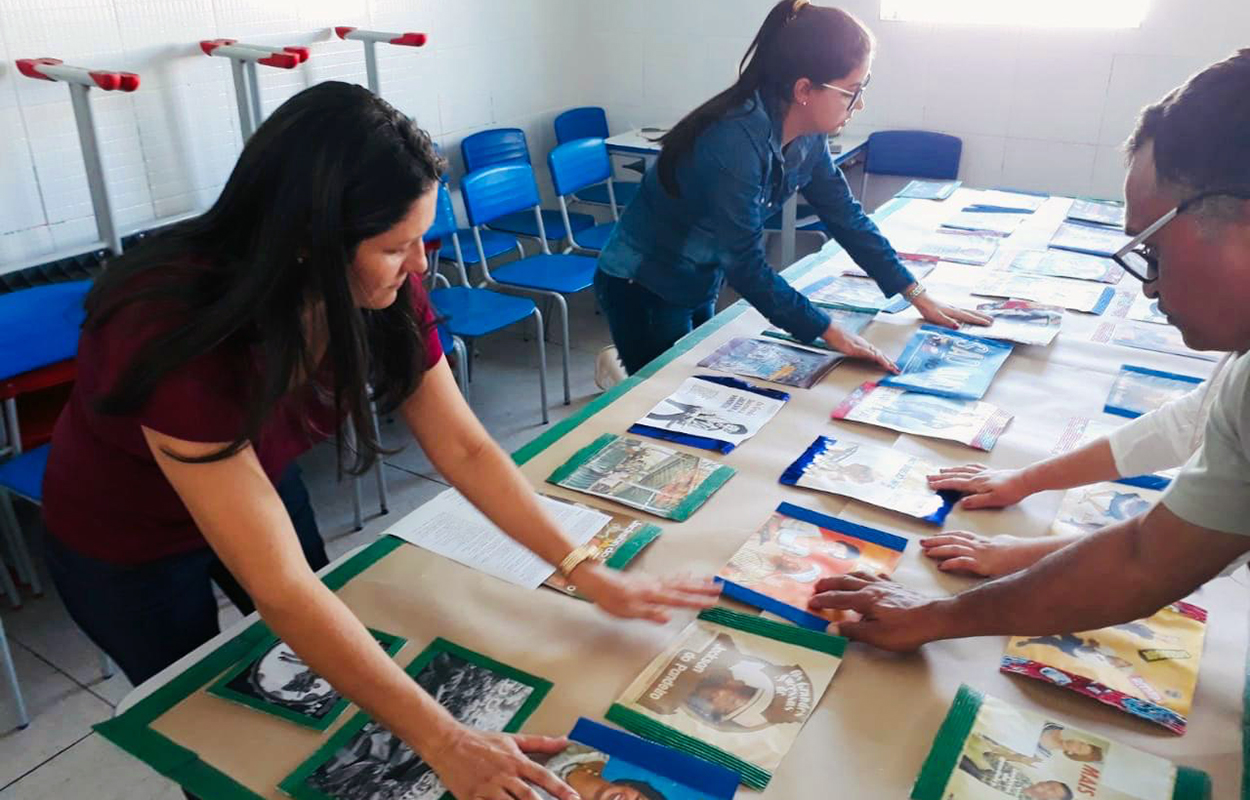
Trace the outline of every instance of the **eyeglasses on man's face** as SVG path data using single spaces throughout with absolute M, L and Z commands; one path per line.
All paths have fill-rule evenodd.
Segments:
M 1250 200 L 1250 191 L 1242 190 L 1213 190 L 1198 194 L 1184 201 L 1141 231 L 1111 257 L 1128 273 L 1143 283 L 1152 283 L 1158 279 L 1159 267 L 1159 260 L 1156 246 L 1147 242 L 1180 215 L 1192 209 L 1206 199 L 1214 197 L 1231 197 L 1243 200 Z
M 850 98 L 848 102 L 848 109 L 853 109 L 862 97 L 865 90 L 871 82 L 871 74 L 870 72 L 856 90 L 850 90 L 828 83 L 818 84 L 825 88 L 834 90 Z

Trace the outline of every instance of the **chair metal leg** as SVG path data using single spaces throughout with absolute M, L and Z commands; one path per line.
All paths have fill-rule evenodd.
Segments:
M 453 351 L 456 356 L 456 379 L 459 387 L 467 403 L 471 401 L 468 373 L 467 357 L 467 347 L 464 341 L 459 337 L 453 335 Z
M 18 716 L 18 728 L 23 729 L 29 726 L 30 720 L 18 680 L 11 653 L 3 627 L 2 621 L 0 621 L 0 669 L 4 674 L 10 686 L 10 690 L 14 697 Z
M 108 655 L 102 651 L 99 651 L 99 660 L 103 679 L 111 679 L 116 673 L 116 665 Z
M 363 529 L 362 495 L 360 476 L 352 474 L 350 478 L 353 498 L 354 530 L 359 531 Z M 345 444 L 354 455 L 357 449 L 354 430 L 349 421 L 344 431 Z
M 15 583 L 10 573 L 2 553 L 0 553 L 0 587 L 8 598 L 13 608 L 20 608 L 22 604 L 22 600 Z
M 559 308 L 561 316 L 562 336 L 562 360 L 563 374 L 564 404 L 568 406 L 571 402 L 571 390 L 569 366 L 570 356 L 568 311 L 566 299 L 561 294 L 554 294 L 553 297 Z
M 19 580 L 28 585 L 36 595 L 43 595 L 42 586 L 12 505 L 10 492 L 0 488 L 0 525 L 12 551 Z
M 12 456 L 22 453 L 20 431 L 17 412 L 16 398 L 8 398 L 4 403 L 4 408 L 6 435 L 6 448 L 11 450 Z
M 388 493 L 384 470 L 385 466 L 383 458 L 379 455 L 375 463 L 375 474 L 379 499 L 380 513 L 384 515 L 389 512 L 389 506 Z M 375 437 L 380 443 L 380 427 L 375 405 L 371 401 L 370 406 L 370 414 Z
M 542 422 L 545 425 L 549 423 L 546 375 L 546 356 L 544 334 L 543 317 L 536 305 L 533 312 L 536 326 L 536 340 L 539 358 L 539 370 Z

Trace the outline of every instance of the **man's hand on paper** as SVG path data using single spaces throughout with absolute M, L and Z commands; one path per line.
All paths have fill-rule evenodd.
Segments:
M 942 638 L 944 614 L 943 600 L 923 595 L 885 578 L 863 572 L 823 579 L 815 585 L 815 594 L 808 603 L 811 610 L 850 610 L 860 615 L 860 621 L 834 623 L 829 626 L 831 632 L 887 650 L 905 652 L 914 650 L 924 643 Z
M 607 613 L 620 618 L 640 618 L 663 624 L 670 620 L 669 611 L 679 608 L 705 608 L 713 605 L 720 592 L 719 586 L 709 578 L 679 577 L 659 578 L 637 573 L 624 573 L 587 561 L 574 570 L 571 579 L 580 593 L 598 605 Z

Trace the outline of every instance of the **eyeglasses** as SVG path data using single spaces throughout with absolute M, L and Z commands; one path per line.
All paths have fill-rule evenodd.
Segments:
M 869 73 L 857 89 L 853 91 L 828 83 L 821 83 L 820 85 L 825 88 L 834 90 L 849 97 L 848 107 L 853 109 L 862 97 L 865 90 L 871 82 L 871 73 Z
M 1144 229 L 1121 248 L 1112 257 L 1125 271 L 1143 283 L 1152 283 L 1158 279 L 1159 266 L 1158 257 L 1154 246 L 1146 244 L 1146 240 L 1150 239 L 1175 218 L 1193 208 L 1203 201 L 1211 197 L 1224 196 L 1250 201 L 1250 191 L 1240 190 L 1213 190 L 1201 193 L 1184 201 Z

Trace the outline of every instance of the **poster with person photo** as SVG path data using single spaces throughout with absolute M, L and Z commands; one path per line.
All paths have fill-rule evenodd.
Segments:
M 279 789 L 297 800 L 445 800 L 446 789 L 430 767 L 409 746 L 361 711 L 337 730 L 323 746 L 280 783 Z M 551 683 L 439 638 L 435 640 L 406 668 L 406 672 L 460 723 L 479 730 L 515 732 L 534 711 L 551 688 Z
M 1058 306 L 1074 311 L 1099 315 L 1104 313 L 1117 293 L 1112 287 L 1084 281 L 1006 272 L 988 272 L 971 291 L 972 295 L 1021 299 Z
M 1161 491 L 1129 485 L 1118 482 L 1102 482 L 1070 489 L 1064 494 L 1056 517 L 1049 531 L 1057 535 L 1078 535 L 1087 534 L 1141 515 L 1150 509 L 1162 495 Z
M 772 340 L 737 337 L 729 341 L 698 363 L 699 367 L 713 369 L 799 388 L 809 388 L 818 382 L 844 358 L 842 354 L 829 351 L 819 351 Z
M 791 395 L 778 390 L 755 386 L 745 381 L 727 377 L 697 375 L 689 377 L 672 393 L 629 428 L 627 432 L 724 453 L 730 452 L 754 435 L 783 408 Z
M 698 456 L 658 445 L 633 437 L 604 434 L 576 453 L 546 479 L 549 483 L 610 500 L 668 519 L 683 522 L 737 472 L 732 468 Z
M 570 743 L 565 750 L 553 756 L 535 758 L 586 800 L 732 800 L 738 786 L 738 776 L 729 769 L 581 717 L 568 736 Z M 554 800 L 541 788 L 534 787 L 540 798 Z
M 1123 365 L 1110 390 L 1104 409 L 1105 413 L 1132 418 L 1139 417 L 1189 393 L 1203 382 L 1203 378 L 1130 365 Z
M 900 373 L 888 375 L 880 381 L 880 385 L 964 400 L 979 400 L 988 389 L 994 377 L 1012 351 L 1013 344 L 926 324 L 915 331 L 897 360 Z
M 315 730 L 326 730 L 348 706 L 349 702 L 323 678 L 311 670 L 293 650 L 276 636 L 269 634 L 232 668 L 206 690 L 210 694 Z M 388 655 L 394 656 L 407 641 L 402 637 L 370 629 L 373 637 Z
M 834 676 L 846 646 L 846 639 L 715 607 L 701 612 L 668 649 L 653 660 L 610 708 L 606 719 L 660 744 L 680 749 L 734 770 L 747 787 L 761 789 L 766 786 Z
M 1175 766 L 1172 762 L 1077 728 L 1050 716 L 1015 707 L 963 684 L 958 691 L 911 791 L 911 800 L 1073 800 L 1078 797 L 1093 800 L 1210 800 L 1210 776 L 1196 769 Z
M 610 569 L 623 570 L 645 549 L 663 533 L 658 526 L 619 512 L 602 512 L 610 516 L 610 521 L 586 543 L 592 550 L 591 558 Z M 576 586 L 557 571 L 543 581 L 542 585 L 580 599 L 584 599 L 578 592 Z M 584 508 L 590 507 L 559 498 L 548 497 L 550 499 Z
M 910 434 L 954 441 L 979 450 L 990 451 L 1014 416 L 989 403 L 944 397 L 866 382 L 845 398 L 832 412 L 832 419 L 864 423 Z
M 851 498 L 941 525 L 959 496 L 950 491 L 936 492 L 929 488 L 927 476 L 938 472 L 939 466 L 920 458 L 879 445 L 820 436 L 785 471 L 779 480 L 783 484 L 809 488 Z
M 1001 671 L 1025 676 L 1091 697 L 1112 707 L 1162 726 L 1179 735 L 1185 732 L 1196 688 L 1205 636 L 1207 611 L 1188 602 L 1177 601 L 1148 618 L 1092 631 L 1010 638 L 1002 659 Z
M 1061 330 L 1063 317 L 1063 307 L 1018 299 L 1002 299 L 976 305 L 977 310 L 991 317 L 993 322 L 987 327 L 966 330 L 970 335 L 1028 345 L 1047 346 Z
M 759 530 L 748 538 L 717 576 L 725 596 L 770 612 L 805 628 L 824 632 L 830 622 L 846 619 L 846 613 L 829 610 L 819 615 L 806 609 L 816 583 L 825 578 L 861 571 L 887 576 L 894 571 L 907 545 L 907 538 L 870 527 L 848 522 L 783 501 Z
M 884 296 L 875 281 L 865 278 L 838 276 L 825 276 L 798 290 L 817 305 L 827 308 L 856 310 L 872 313 L 880 312 L 889 313 L 896 313 L 909 307 L 909 302 L 899 294 L 889 299 Z
M 1020 251 L 1005 268 L 1009 271 L 1028 274 L 1081 280 L 1112 284 L 1118 283 L 1125 272 L 1111 258 L 1063 250 L 1049 249 Z

